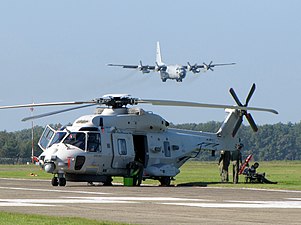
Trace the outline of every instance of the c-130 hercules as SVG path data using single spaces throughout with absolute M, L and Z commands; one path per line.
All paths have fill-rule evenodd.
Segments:
M 139 65 L 117 64 L 108 64 L 108 66 L 115 66 L 124 68 L 129 69 L 136 69 L 140 71 L 144 74 L 146 73 L 150 73 L 152 71 L 159 72 L 161 77 L 161 79 L 164 83 L 167 79 L 175 80 L 178 82 L 182 82 L 182 80 L 186 77 L 187 71 L 191 72 L 195 74 L 201 72 L 200 68 L 201 69 L 205 72 L 209 70 L 214 71 L 213 68 L 217 66 L 235 65 L 234 64 L 236 63 L 231 63 L 215 64 L 214 65 L 212 61 L 208 64 L 205 63 L 201 64 L 196 64 L 198 63 L 193 64 L 193 65 L 188 62 L 187 61 L 187 66 L 185 65 L 181 65 L 177 64 L 173 65 L 167 65 L 162 61 L 160 45 L 158 41 L 157 43 L 156 60 L 155 66 L 145 65 L 142 64 L 142 61 L 140 61 Z

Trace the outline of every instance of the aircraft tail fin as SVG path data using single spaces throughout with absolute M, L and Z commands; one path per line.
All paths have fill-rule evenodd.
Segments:
M 235 109 L 226 109 L 226 111 L 228 114 L 226 117 L 226 118 L 221 126 L 217 132 L 218 136 L 225 137 L 230 136 L 235 137 L 236 134 L 242 123 L 242 119 L 240 111 Z
M 159 65 L 164 65 L 164 63 L 162 61 L 161 51 L 159 41 L 157 41 L 156 57 L 156 63 Z

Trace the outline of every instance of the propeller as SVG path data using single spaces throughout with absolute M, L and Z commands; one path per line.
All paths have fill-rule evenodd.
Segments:
M 155 70 L 158 72 L 162 71 L 166 71 L 167 68 L 166 65 L 159 65 L 156 61 L 156 65 Z
M 251 114 L 247 112 L 247 109 L 243 110 L 241 110 L 241 114 L 240 118 L 237 122 L 234 128 L 232 135 L 234 137 L 243 121 L 243 116 L 245 116 L 254 132 L 258 132 L 258 128 Z M 246 101 L 244 105 L 241 103 L 235 92 L 233 88 L 230 88 L 230 93 L 234 99 L 238 106 L 243 107 L 247 107 L 252 96 L 256 88 L 256 86 L 254 82 L 253 84 L 246 99 Z
M 188 62 L 187 61 L 188 66 L 188 70 L 193 72 L 194 73 L 199 73 L 200 71 L 198 68 L 198 66 L 196 62 L 194 65 L 192 65 Z
M 209 70 L 214 71 L 212 68 L 216 65 L 212 65 L 213 61 L 212 61 L 208 64 L 207 64 L 203 62 L 204 68 L 207 72 Z
M 141 59 L 138 66 L 139 67 L 137 67 L 139 71 L 141 71 L 143 73 L 149 73 L 150 72 L 149 67 L 148 65 L 143 65 Z
M 241 110 L 246 116 L 252 127 L 257 129 L 256 125 L 250 114 L 247 113 L 247 110 L 252 110 L 270 112 L 275 114 L 279 114 L 276 110 L 272 109 L 251 107 L 247 107 L 248 104 L 242 105 L 238 99 L 233 89 L 229 92 L 233 93 L 234 99 L 237 99 L 237 106 L 217 104 L 212 104 L 193 102 L 181 101 L 165 100 L 145 99 L 133 98 L 129 95 L 123 94 L 116 94 L 104 95 L 103 97 L 92 100 L 86 101 L 62 102 L 44 103 L 30 104 L 7 106 L 0 106 L 0 110 L 1 109 L 23 108 L 50 106 L 80 105 L 75 107 L 51 112 L 24 118 L 23 121 L 40 118 L 57 114 L 74 110 L 97 105 L 105 105 L 114 109 L 119 108 L 126 107 L 127 105 L 148 104 L 156 105 L 161 106 L 170 106 L 193 107 L 220 108 L 224 109 L 228 108 Z M 247 103 L 248 103 L 254 91 L 255 85 L 251 90 L 247 98 Z

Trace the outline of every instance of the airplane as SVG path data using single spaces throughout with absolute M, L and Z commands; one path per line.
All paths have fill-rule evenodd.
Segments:
M 187 62 L 187 66 L 185 65 L 177 65 L 179 64 L 171 65 L 167 65 L 162 61 L 160 45 L 158 41 L 157 43 L 156 56 L 156 61 L 155 66 L 145 65 L 143 65 L 141 59 L 138 65 L 114 64 L 111 63 L 106 65 L 111 66 L 115 66 L 124 68 L 129 69 L 136 69 L 144 74 L 146 73 L 150 73 L 152 71 L 159 72 L 161 77 L 162 82 L 166 82 L 167 79 L 175 80 L 178 82 L 182 82 L 182 80 L 186 77 L 187 71 L 195 74 L 201 72 L 200 68 L 201 69 L 205 72 L 209 70 L 214 71 L 213 68 L 217 66 L 220 66 L 233 65 L 237 63 L 234 63 L 213 64 L 213 60 L 208 64 L 204 63 L 202 64 L 198 64 L 196 63 L 192 65 L 191 63 Z
M 7 109 L 29 107 L 79 105 L 78 106 L 23 118 L 24 121 L 40 118 L 91 106 L 98 106 L 94 114 L 81 116 L 72 124 L 57 130 L 47 125 L 39 141 L 39 145 L 43 152 L 38 158 L 40 166 L 48 173 L 54 174 L 50 183 L 54 186 L 65 186 L 67 181 L 80 182 L 97 182 L 112 186 L 112 176 L 127 177 L 129 172 L 129 164 L 136 161 L 141 163 L 143 172 L 142 179 L 151 179 L 158 180 L 162 186 L 169 186 L 171 181 L 180 171 L 180 167 L 190 159 L 198 156 L 201 151 L 234 151 L 236 145 L 240 143 L 240 139 L 236 135 L 245 115 L 255 133 L 258 129 L 249 111 L 259 111 L 279 114 L 275 109 L 248 107 L 249 102 L 255 90 L 254 83 L 243 105 L 232 88 L 229 90 L 237 105 L 211 104 L 173 100 L 160 100 L 135 98 L 125 94 L 110 94 L 93 100 L 65 102 L 41 103 L 7 106 L 0 107 L 0 109 Z M 169 128 L 169 123 L 159 115 L 146 111 L 141 108 L 134 107 L 138 104 L 150 104 L 160 106 L 200 107 L 225 109 L 227 116 L 218 131 L 213 133 L 207 132 Z

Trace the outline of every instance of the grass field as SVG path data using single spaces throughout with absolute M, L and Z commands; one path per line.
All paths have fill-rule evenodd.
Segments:
M 216 162 L 199 162 L 193 161 L 186 164 L 181 168 L 181 172 L 176 178 L 175 184 L 190 183 L 202 186 L 234 187 L 251 188 L 279 189 L 296 190 L 301 190 L 301 161 L 283 161 L 261 162 L 257 172 L 261 173 L 266 172 L 266 178 L 272 181 L 277 181 L 279 184 L 264 184 L 244 183 L 244 176 L 240 175 L 240 180 L 239 184 L 225 183 L 227 184 L 220 183 L 220 180 L 218 166 Z M 232 179 L 232 169 L 231 164 L 229 168 L 230 182 Z
M 60 217 L 48 216 L 36 215 L 24 214 L 16 213 L 0 212 L 0 225 L 29 225 L 27 224 L 51 225 L 57 224 L 64 225 L 88 225 L 86 224 L 93 225 L 123 225 L 128 223 L 126 223 L 103 222 L 99 221 L 86 219 L 82 218 L 72 217 Z
M 220 183 L 219 170 L 216 162 L 208 162 L 190 161 L 181 168 L 181 173 L 177 175 L 172 183 L 174 185 L 188 185 L 205 186 L 224 187 L 263 188 L 272 189 L 270 188 L 278 189 L 297 190 L 301 190 L 301 161 L 283 161 L 261 162 L 257 172 L 266 173 L 266 178 L 272 181 L 277 181 L 279 184 L 244 184 L 244 176 L 240 175 L 240 183 L 235 185 L 231 183 Z M 0 177 L 5 178 L 14 178 L 37 179 L 51 179 L 52 175 L 46 173 L 37 166 L 31 165 L 0 165 Z M 159 184 L 159 181 L 145 180 L 143 184 Z M 122 183 L 122 178 L 118 178 L 114 178 L 114 182 Z M 232 173 L 230 171 L 230 181 L 232 180 Z M 230 165 L 229 171 L 232 169 Z

